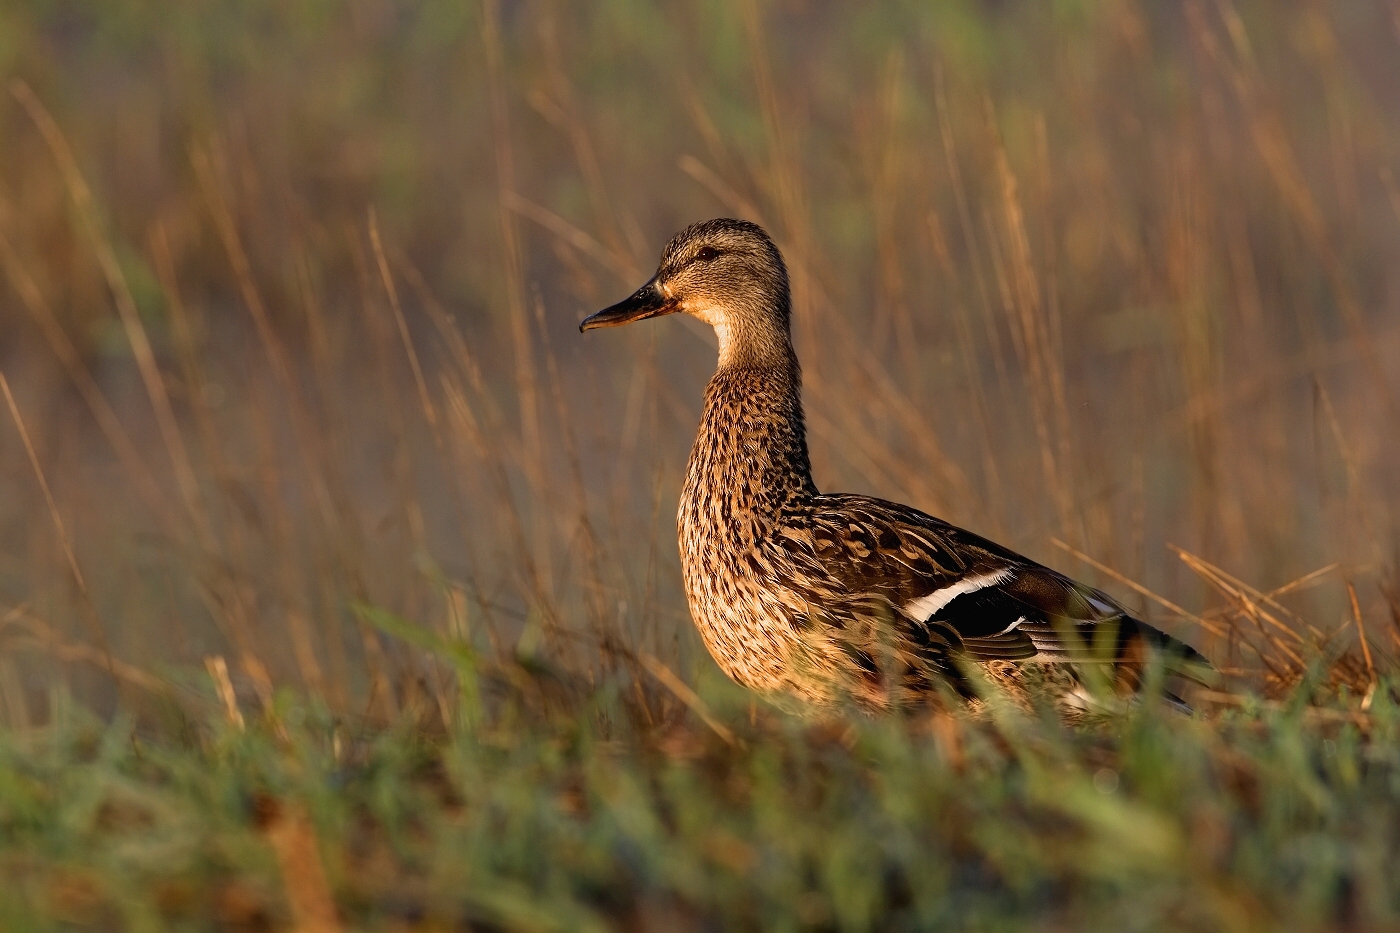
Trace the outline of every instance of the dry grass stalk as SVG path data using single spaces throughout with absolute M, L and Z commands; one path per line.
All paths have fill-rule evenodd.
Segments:
M 1191 620 L 1213 635 L 1226 638 L 1227 633 L 1224 629 L 1210 621 L 1187 610 L 1161 596 L 1057 538 L 1051 538 L 1051 543 L 1080 560 L 1181 617 Z
M 1201 690 L 1192 693 L 1194 699 L 1224 706 L 1241 707 L 1253 707 L 1274 712 L 1287 712 L 1293 708 L 1289 703 L 1270 700 L 1263 700 L 1250 696 L 1207 690 Z M 1369 728 L 1373 721 L 1365 709 L 1359 712 L 1312 706 L 1306 706 L 1301 711 L 1302 717 L 1307 721 L 1315 723 L 1325 723 L 1348 722 L 1364 728 Z
M 4 374 L 0 372 L 0 384 L 13 421 L 20 436 L 46 503 L 73 580 L 85 600 L 89 598 L 87 587 L 73 551 L 71 542 L 32 443 Z
M 10 414 L 22 441 L 36 479 L 40 487 L 66 561 L 85 611 L 85 616 L 106 658 L 106 665 L 111 673 L 116 677 L 106 630 L 97 611 L 73 550 L 72 543 L 41 466 L 36 452 L 4 374 L 0 372 L 0 383 Z
M 367 226 L 376 262 L 412 372 L 425 418 L 433 433 L 435 443 L 445 451 L 436 410 L 428 391 L 421 364 L 412 340 L 394 281 L 384 254 L 374 208 L 369 208 Z
M 767 138 L 768 152 L 769 186 L 788 245 L 790 271 L 793 279 L 794 313 L 800 317 L 809 315 L 816 306 L 808 290 L 815 283 L 807 269 L 814 258 L 808 230 L 806 207 L 799 161 L 793 154 L 785 108 L 781 106 L 771 68 L 763 12 L 754 0 L 740 0 L 739 7 L 761 114 Z
M 524 262 L 520 236 L 514 213 L 506 201 L 517 188 L 504 74 L 503 47 L 501 38 L 499 0 L 485 0 L 482 5 L 481 36 L 485 57 L 498 197 L 498 217 L 503 255 L 502 277 L 505 286 L 515 369 L 515 386 L 523 451 L 521 464 L 536 489 L 543 489 L 548 482 L 543 472 L 543 452 L 533 345 L 524 289 Z M 537 582 L 547 584 L 551 578 L 549 562 L 549 529 L 540 521 L 533 529 L 536 557 L 543 571 Z
M 735 746 L 739 743 L 731 730 L 716 719 L 710 711 L 707 704 L 668 667 L 650 654 L 642 653 L 639 658 L 648 671 L 689 708 L 713 731 L 728 745 Z
M 1346 585 L 1351 607 L 1353 619 L 1362 650 L 1368 677 L 1368 687 L 1362 703 L 1363 710 L 1369 709 L 1378 683 L 1377 673 L 1354 585 L 1348 580 Z
M 1270 104 L 1262 75 L 1250 49 L 1243 22 L 1229 0 L 1216 0 L 1233 44 L 1237 61 L 1229 58 L 1218 42 L 1197 0 L 1186 5 L 1187 18 L 1207 56 L 1228 81 L 1246 117 L 1251 137 L 1272 179 L 1327 274 L 1338 307 L 1385 408 L 1395 424 L 1400 424 L 1400 408 L 1375 348 L 1323 214 L 1305 178 L 1277 108 Z
M 628 256 L 606 247 L 592 236 L 553 212 L 513 191 L 502 193 L 502 204 L 508 209 L 534 222 L 574 249 L 587 255 L 616 274 L 619 280 L 630 283 L 642 277 L 641 269 Z
M 580 582 L 589 598 L 589 607 L 595 634 L 601 646 L 607 646 L 616 634 L 610 626 L 604 599 L 605 588 L 601 543 L 590 518 L 587 506 L 587 485 L 572 417 L 565 395 L 564 382 L 553 347 L 548 339 L 543 301 L 536 294 L 534 304 L 538 339 L 544 350 L 546 371 L 574 500 L 570 511 L 576 513 L 577 528 L 580 536 L 586 576 Z M 561 509 L 556 514 L 564 514 Z
M 125 275 L 110 242 L 101 229 L 91 191 L 78 168 L 73 152 L 57 123 L 23 81 L 14 81 L 12 91 L 42 134 L 63 176 L 71 198 L 80 216 L 112 293 L 155 414 L 159 431 L 168 451 L 180 491 L 190 517 L 201 530 L 201 536 L 207 538 L 211 533 L 199 501 L 198 484 L 160 372 Z
M 594 221 L 603 240 L 613 253 L 626 255 L 622 231 L 636 234 L 636 224 L 627 214 L 622 202 L 610 194 L 586 120 L 581 117 L 573 84 L 564 66 L 567 61 L 560 46 L 557 19 L 547 14 L 538 19 L 538 34 L 544 55 L 546 79 L 553 98 L 556 126 L 565 133 L 574 156 L 574 163 L 584 183 Z M 643 253 L 646 249 L 639 236 L 633 236 L 633 249 Z
M 157 519 L 168 521 L 163 493 L 126 429 L 43 294 L 25 269 L 6 234 L 0 229 L 0 262 L 31 319 L 38 325 L 50 347 L 82 397 L 108 442 L 121 461 L 139 497 Z M 0 220 L 9 213 L 0 201 Z
M 703 187 L 735 217 L 760 222 L 761 213 L 758 207 L 742 195 L 721 176 L 694 156 L 684 154 L 678 162 L 678 167 Z
M 115 656 L 105 650 L 66 638 L 54 627 L 36 616 L 25 605 L 10 609 L 0 620 L 0 630 L 8 624 L 16 624 L 29 631 L 31 638 L 6 641 L 5 649 L 33 649 L 49 654 L 66 662 L 83 662 L 100 668 L 121 681 L 155 694 L 172 696 L 177 690 L 175 685 Z
M 528 541 L 525 520 L 515 499 L 508 470 L 499 445 L 491 443 L 491 439 L 500 435 L 500 421 L 492 417 L 488 406 L 488 424 L 483 426 L 478 419 L 460 382 L 449 374 L 443 374 L 442 381 L 449 422 L 454 428 L 454 434 L 465 438 L 488 468 L 497 502 L 506 517 L 506 525 L 517 559 L 517 572 L 523 583 L 524 594 L 543 615 L 551 629 L 555 627 L 558 616 L 549 595 L 540 584 L 542 574 L 536 560 L 536 552 Z
M 1303 644 L 1303 638 L 1293 629 L 1263 609 L 1245 592 L 1243 587 L 1234 585 L 1226 579 L 1226 575 L 1203 560 L 1170 544 L 1182 561 L 1221 593 L 1236 603 L 1242 613 L 1253 622 L 1262 637 L 1287 658 L 1292 670 L 1286 673 L 1278 671 L 1265 655 L 1256 648 L 1256 652 L 1277 676 L 1292 679 L 1306 669 L 1307 663 L 1299 652 L 1263 626 L 1265 622 L 1287 635 L 1297 644 Z
M 1010 319 L 1013 343 L 1028 380 L 1035 426 L 1046 483 L 1057 506 L 1059 526 L 1082 537 L 1082 527 L 1075 520 L 1074 500 L 1067 473 L 1069 469 L 1067 453 L 1072 435 L 1068 421 L 1061 356 L 1051 337 L 1053 332 L 1034 265 L 1017 178 L 1012 169 L 996 121 L 996 112 L 990 98 L 984 98 L 984 111 L 1000 185 L 1000 196 L 1008 259 L 997 263 L 1006 313 Z M 989 238 L 995 236 L 989 224 Z
M 1277 597 L 1292 592 L 1298 591 L 1309 587 L 1320 581 L 1323 577 L 1338 569 L 1342 565 L 1334 562 L 1310 572 L 1265 594 L 1267 599 L 1271 601 Z
M 245 720 L 239 707 L 236 695 L 229 673 L 226 661 L 222 655 L 212 655 L 205 658 L 205 666 L 213 682 L 216 693 L 224 706 L 225 714 L 229 722 L 241 731 L 245 728 Z
M 306 809 L 298 804 L 265 796 L 256 801 L 258 816 L 264 837 L 273 849 L 294 922 L 293 933 L 340 933 L 342 928 L 321 856 L 314 826 Z
M 1291 626 L 1281 621 L 1274 615 L 1261 608 L 1259 604 L 1266 603 L 1296 619 L 1291 612 L 1266 595 L 1237 579 L 1200 557 L 1172 544 L 1168 544 L 1169 548 L 1176 552 L 1181 560 L 1215 587 L 1223 594 L 1239 603 L 1247 613 L 1269 624 L 1298 644 L 1304 643 L 1305 638 Z M 1322 637 L 1322 633 L 1308 625 L 1315 637 Z

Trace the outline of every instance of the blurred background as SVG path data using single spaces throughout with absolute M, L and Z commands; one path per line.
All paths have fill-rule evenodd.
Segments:
M 675 547 L 674 506 L 714 352 L 712 337 L 676 318 L 581 337 L 576 322 L 639 286 L 676 229 L 715 215 L 750 217 L 771 230 L 790 263 L 817 484 L 905 501 L 1104 587 L 1254 686 L 1283 685 L 1304 663 L 1276 621 L 1337 652 L 1368 632 L 1367 663 L 1400 647 L 1394 578 L 1400 442 L 1400 5 L 1392 0 L 1147 3 L 1139 0 L 843 4 L 804 0 L 563 4 L 546 0 L 91 3 L 31 1 L 0 4 L 0 361 L 8 392 L 0 428 L 0 716 L 13 725 L 43 722 L 66 691 L 98 709 L 204 675 L 206 658 L 224 659 L 238 693 L 267 702 L 283 687 L 310 692 L 338 711 L 388 717 L 411 703 L 446 708 L 438 671 L 380 631 L 390 616 L 486 650 L 596 678 L 631 669 L 648 653 L 690 676 L 711 666 L 689 625 Z

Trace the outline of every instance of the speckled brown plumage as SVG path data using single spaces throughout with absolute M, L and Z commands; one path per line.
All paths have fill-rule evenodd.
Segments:
M 1205 664 L 1193 650 L 1134 618 L 1111 598 L 969 532 L 902 505 L 864 496 L 820 494 L 812 479 L 801 402 L 801 371 L 790 341 L 788 278 L 780 253 L 757 224 L 725 219 L 696 224 L 677 235 L 664 250 L 657 275 L 628 299 L 585 320 L 582 330 L 680 311 L 713 325 L 719 339 L 719 366 L 705 390 L 704 409 L 687 470 L 678 513 L 681 560 L 691 613 L 707 648 L 728 676 L 759 691 L 791 694 L 819 704 L 846 694 L 876 708 L 935 688 L 940 681 L 966 693 L 965 662 L 995 663 L 1003 677 L 1009 661 L 1111 660 L 1130 673 L 1148 646 L 1167 649 L 1178 661 Z

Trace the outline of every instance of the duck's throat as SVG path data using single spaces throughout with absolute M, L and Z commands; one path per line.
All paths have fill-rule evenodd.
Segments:
M 718 342 L 718 368 L 720 372 L 731 369 L 797 370 L 797 364 L 783 316 L 775 312 L 737 314 L 730 308 L 710 307 L 697 312 L 697 317 L 713 327 Z

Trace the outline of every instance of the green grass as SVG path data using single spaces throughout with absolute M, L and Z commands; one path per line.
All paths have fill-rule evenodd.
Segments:
M 126 717 L 104 724 L 70 706 L 49 728 L 0 740 L 0 862 L 7 878 L 0 906 L 5 930 L 302 929 L 321 889 L 304 861 L 280 862 L 276 834 L 308 831 L 345 929 L 668 930 L 1380 930 L 1400 918 L 1400 710 L 1384 690 L 1367 716 L 1323 711 L 1300 701 L 1191 719 L 1152 703 L 1094 727 L 1066 728 L 1054 717 L 993 705 L 982 715 L 792 719 L 719 682 L 706 691 L 733 743 L 695 722 L 640 728 L 620 680 L 550 714 L 518 695 L 474 728 L 430 735 L 413 722 L 360 730 L 288 700 L 243 730 L 216 721 L 184 721 L 182 738 L 144 736 Z
M 894 2 L 864 7 L 805 0 L 447 2 L 443 0 L 105 2 L 0 2 L 0 369 L 15 401 L 0 416 L 0 930 L 888 930 L 1381 930 L 1397 924 L 1396 673 L 1400 520 L 1400 18 L 1381 0 Z M 870 718 L 779 710 L 725 682 L 692 632 L 680 583 L 673 508 L 714 349 L 675 319 L 581 338 L 576 322 L 639 286 L 675 229 L 721 213 L 762 221 L 790 259 L 815 477 L 820 487 L 905 501 L 1111 591 L 1146 619 L 1201 648 L 1223 672 L 1190 719 L 1148 705 L 1074 725 L 1014 707 Z

